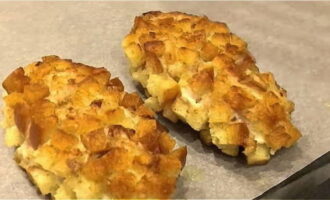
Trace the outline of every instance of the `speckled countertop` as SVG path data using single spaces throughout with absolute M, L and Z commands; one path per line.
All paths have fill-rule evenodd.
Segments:
M 289 98 L 295 102 L 296 108 L 292 118 L 304 136 L 295 147 L 279 152 L 266 166 L 248 167 L 238 159 L 225 156 L 215 150 L 201 144 L 196 133 L 182 123 L 174 125 L 162 119 L 179 143 L 187 145 L 189 153 L 187 160 L 187 166 L 179 180 L 176 198 L 254 198 L 308 164 L 329 150 L 330 138 L 330 28 L 330 2 L 213 2 L 96 2 L 16 2 L 12 3 L 0 2 L 0 75 L 1 80 L 14 69 L 40 59 L 44 55 L 54 54 L 93 66 L 106 67 L 116 76 L 120 77 L 129 91 L 137 90 L 129 77 L 127 64 L 120 46 L 120 41 L 129 30 L 136 15 L 152 10 L 172 11 L 176 10 L 199 15 L 207 15 L 210 19 L 226 22 L 233 31 L 247 41 L 261 71 L 272 71 L 280 85 L 287 89 Z M 23 171 L 18 168 L 13 160 L 13 150 L 5 147 L 2 135 L 0 139 L 0 175 L 1 179 L 0 190 L 0 198 L 41 198 L 27 179 Z

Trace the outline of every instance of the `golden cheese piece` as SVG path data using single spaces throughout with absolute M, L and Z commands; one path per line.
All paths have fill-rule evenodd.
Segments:
M 135 93 L 128 93 L 124 91 L 123 85 L 118 78 L 110 79 L 111 75 L 105 68 L 96 68 L 53 56 L 42 57 L 42 62 L 33 63 L 23 68 L 18 68 L 4 80 L 3 85 L 8 94 L 4 98 L 5 106 L 4 110 L 5 114 L 6 141 L 7 145 L 17 147 L 15 157 L 18 164 L 24 169 L 43 195 L 49 194 L 55 199 L 102 199 L 143 198 L 156 198 L 160 199 L 169 198 L 174 191 L 177 179 L 184 165 L 187 151 L 185 147 L 174 149 L 175 143 L 166 130 L 155 120 L 153 111 L 146 107 L 140 97 Z
M 286 91 L 277 84 L 272 74 L 259 72 L 254 59 L 248 50 L 246 42 L 231 32 L 224 23 L 211 21 L 206 17 L 201 17 L 177 12 L 165 13 L 157 12 L 149 12 L 135 18 L 134 26 L 131 31 L 122 42 L 122 46 L 131 65 L 130 69 L 133 79 L 144 87 L 148 98 L 145 103 L 156 112 L 162 112 L 164 116 L 174 122 L 179 119 L 187 123 L 195 130 L 200 132 L 201 139 L 207 144 L 214 144 L 226 154 L 236 156 L 239 152 L 239 147 L 243 147 L 248 164 L 263 164 L 269 160 L 271 154 L 284 147 L 291 147 L 302 134 L 291 123 L 290 114 L 295 107 L 286 97 Z

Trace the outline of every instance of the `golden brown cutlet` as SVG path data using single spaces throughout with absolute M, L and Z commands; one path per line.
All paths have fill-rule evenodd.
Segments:
M 8 94 L 4 98 L 5 106 L 4 110 L 5 114 L 6 141 L 7 145 L 17 147 L 15 155 L 16 160 L 44 195 L 49 194 L 56 199 L 92 199 L 147 198 L 169 198 L 174 191 L 177 179 L 184 164 L 187 152 L 185 147 L 173 150 L 176 143 L 169 135 L 166 129 L 155 120 L 153 111 L 147 108 L 139 96 L 135 93 L 128 93 L 124 91 L 124 86 L 118 78 L 112 78 L 109 72 L 104 68 L 97 68 L 74 62 L 54 56 L 47 56 L 42 58 L 42 62 L 33 63 L 23 68 L 19 68 L 14 71 L 4 80 L 3 85 Z
M 130 63 L 130 69 L 133 79 L 141 84 L 145 89 L 147 95 L 146 104 L 156 112 L 162 112 L 163 116 L 175 122 L 179 119 L 185 122 L 200 133 L 201 139 L 207 144 L 214 144 L 223 152 L 229 155 L 236 156 L 239 152 L 239 147 L 243 147 L 248 164 L 262 164 L 268 161 L 271 155 L 281 148 L 293 145 L 301 135 L 297 128 L 292 124 L 290 115 L 294 108 L 294 104 L 287 99 L 285 90 L 277 84 L 272 74 L 259 72 L 254 59 L 247 48 L 247 43 L 230 31 L 225 23 L 211 21 L 206 17 L 201 17 L 178 12 L 164 13 L 155 11 L 146 13 L 141 16 L 136 17 L 132 30 L 123 40 L 122 45 Z

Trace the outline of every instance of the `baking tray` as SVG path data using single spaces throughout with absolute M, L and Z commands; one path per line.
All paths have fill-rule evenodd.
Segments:
M 261 71 L 265 72 L 269 71 L 273 72 L 279 84 L 288 91 L 288 97 L 295 102 L 296 108 L 293 114 L 293 121 L 301 131 L 303 136 L 294 147 L 278 152 L 267 165 L 259 166 L 246 166 L 242 158 L 227 157 L 214 148 L 205 146 L 199 140 L 196 132 L 182 123 L 174 124 L 161 118 L 160 119 L 169 129 L 180 145 L 188 145 L 188 154 L 186 166 L 178 183 L 175 198 L 198 199 L 225 198 L 254 198 L 281 182 L 325 153 L 329 151 L 330 138 L 329 134 L 330 126 L 330 36 L 330 2 L 206 2 L 201 2 L 0 2 L 0 71 L 1 80 L 17 67 L 39 60 L 44 55 L 56 54 L 63 58 L 70 58 L 75 61 L 99 67 L 105 67 L 110 70 L 113 76 L 119 76 L 128 91 L 137 91 L 136 87 L 129 76 L 128 65 L 120 45 L 122 38 L 129 32 L 135 16 L 151 10 L 172 11 L 180 11 L 200 15 L 206 15 L 213 20 L 226 22 L 232 31 L 247 41 Z M 0 175 L 1 179 L 0 190 L 0 198 L 14 199 L 19 198 L 33 199 L 42 198 L 27 179 L 25 173 L 17 167 L 13 159 L 13 150 L 4 146 L 3 137 L 0 137 Z

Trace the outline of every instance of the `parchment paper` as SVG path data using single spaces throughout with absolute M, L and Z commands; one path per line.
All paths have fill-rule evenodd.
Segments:
M 220 153 L 216 149 L 202 145 L 195 132 L 182 123 L 174 125 L 162 119 L 169 128 L 171 133 L 181 145 L 187 145 L 189 153 L 185 170 L 179 181 L 175 198 L 254 198 L 305 166 L 329 150 L 330 138 L 329 134 L 330 124 L 330 2 L 301 2 L 297 3 L 289 2 L 156 2 L 38 2 L 31 3 L 23 2 L 5 3 L 0 2 L 0 68 L 1 82 L 8 73 L 17 67 L 39 60 L 41 56 L 53 54 L 89 65 L 108 68 L 114 76 L 119 76 L 129 91 L 137 90 L 129 76 L 127 62 L 124 57 L 120 44 L 121 40 L 131 27 L 135 16 L 151 10 L 180 11 L 201 15 L 208 15 L 210 19 L 226 22 L 233 31 L 247 41 L 261 71 L 272 71 L 281 86 L 287 89 L 289 97 L 297 104 L 293 119 L 303 135 L 296 146 L 280 151 L 267 165 L 252 167 L 245 166 L 242 158 L 231 158 Z M 0 198 L 42 198 L 27 179 L 24 172 L 18 168 L 13 160 L 13 150 L 4 146 L 3 135 L 0 139 Z

